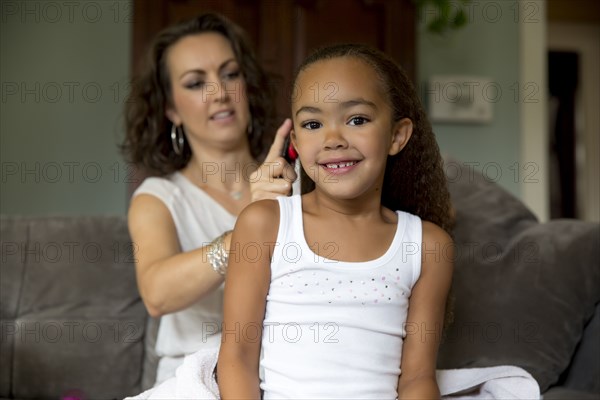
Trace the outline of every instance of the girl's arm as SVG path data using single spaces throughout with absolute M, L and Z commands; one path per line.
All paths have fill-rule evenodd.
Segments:
M 401 365 L 401 373 L 398 386 L 398 399 L 440 399 L 440 394 L 436 379 L 436 365 L 438 348 L 442 333 L 446 302 L 452 279 L 453 261 L 452 240 L 447 233 L 435 224 L 423 221 L 422 263 L 420 276 L 412 291 L 410 299 L 406 328 L 407 333 L 403 346 Z
M 259 360 L 261 345 L 263 321 L 265 313 L 266 298 L 270 283 L 270 262 L 279 225 L 279 207 L 277 201 L 267 200 L 253 203 L 242 212 L 236 224 L 231 243 L 224 298 L 224 317 L 222 329 L 222 339 L 217 368 L 218 382 L 221 399 L 260 399 L 259 376 Z
M 128 224 L 131 237 L 135 247 L 136 273 L 139 290 L 144 303 L 150 315 L 156 317 L 183 309 L 188 307 L 218 287 L 223 281 L 223 277 L 214 270 L 208 260 L 206 247 L 183 253 L 182 254 L 174 222 L 169 211 L 162 201 L 151 195 L 142 194 L 133 198 L 128 214 Z M 226 247 L 231 235 L 225 238 Z

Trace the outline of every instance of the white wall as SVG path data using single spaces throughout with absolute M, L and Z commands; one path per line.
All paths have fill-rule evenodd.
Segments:
M 545 30 L 545 16 L 544 3 L 537 1 L 508 1 L 474 0 L 467 7 L 468 25 L 460 30 L 440 36 L 426 32 L 425 27 L 432 14 L 422 16 L 419 24 L 418 47 L 418 84 L 425 99 L 427 82 L 432 75 L 459 75 L 476 76 L 490 79 L 501 94 L 493 99 L 490 92 L 489 101 L 493 103 L 494 118 L 491 122 L 484 124 L 450 123 L 432 123 L 443 154 L 456 158 L 482 172 L 490 180 L 495 182 L 522 199 L 542 221 L 547 218 L 547 164 L 529 146 L 535 141 L 534 149 L 544 148 L 543 128 L 546 99 L 545 63 L 539 57 L 545 57 L 545 44 L 537 41 Z M 535 52 L 526 52 L 527 46 L 534 46 Z M 531 105 L 537 109 L 535 115 L 529 112 Z M 529 65 L 533 58 L 536 64 Z M 522 67 L 527 63 L 530 69 Z
M 520 121 L 520 143 L 521 165 L 528 165 L 535 166 L 536 175 L 520 181 L 521 197 L 524 202 L 537 216 L 542 221 L 547 221 L 550 217 L 550 187 L 548 105 L 548 81 L 547 68 L 548 52 L 546 42 L 546 3 L 542 0 L 529 1 L 519 1 L 519 12 L 521 17 L 519 21 L 519 74 L 523 87 L 529 86 L 537 89 L 537 95 L 533 98 L 522 98 L 519 103 Z

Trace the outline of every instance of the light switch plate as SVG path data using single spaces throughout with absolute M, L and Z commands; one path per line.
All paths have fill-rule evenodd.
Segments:
M 432 76 L 429 81 L 428 95 L 429 117 L 432 122 L 469 123 L 490 123 L 493 118 L 493 103 L 498 101 L 501 93 L 497 83 L 493 83 L 491 79 L 468 76 Z

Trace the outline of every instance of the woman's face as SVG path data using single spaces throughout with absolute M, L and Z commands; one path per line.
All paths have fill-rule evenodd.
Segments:
M 165 56 L 170 78 L 173 103 L 166 111 L 167 116 L 176 126 L 183 125 L 187 138 L 193 145 L 224 150 L 229 150 L 247 142 L 246 134 L 250 119 L 249 107 L 246 95 L 246 84 L 239 64 L 228 40 L 218 33 L 208 32 L 184 37 L 172 45 Z

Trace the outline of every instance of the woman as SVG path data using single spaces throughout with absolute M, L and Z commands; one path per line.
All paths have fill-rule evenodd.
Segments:
M 156 347 L 160 359 L 157 374 L 157 383 L 171 377 L 184 356 L 206 346 L 219 346 L 222 315 L 222 287 L 232 229 L 237 216 L 245 206 L 256 200 L 289 194 L 297 174 L 279 155 L 292 123 L 287 119 L 279 129 L 263 164 L 259 163 L 273 137 L 268 134 L 272 115 L 271 96 L 266 76 L 258 64 L 241 29 L 222 16 L 206 14 L 187 22 L 170 27 L 159 34 L 152 45 L 145 70 L 135 83 L 126 111 L 127 136 L 123 147 L 130 161 L 143 166 L 155 177 L 146 179 L 134 194 L 128 216 L 130 234 L 136 246 L 136 271 L 140 294 L 150 315 L 161 318 Z

